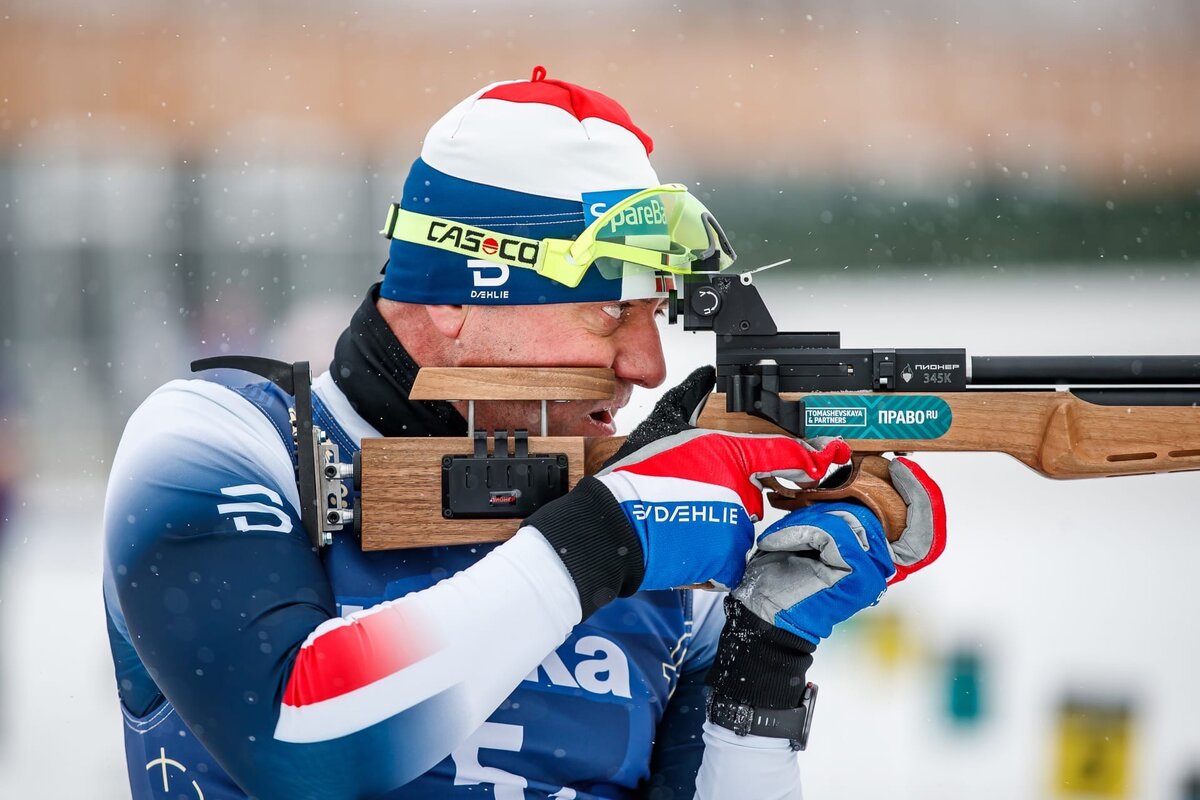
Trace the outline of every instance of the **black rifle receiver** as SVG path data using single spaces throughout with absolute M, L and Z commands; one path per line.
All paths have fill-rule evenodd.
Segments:
M 804 402 L 780 397 L 784 393 L 865 392 L 934 393 L 965 392 L 973 389 L 1038 391 L 1066 387 L 1081 400 L 1104 405 L 1194 406 L 1200 404 L 1200 355 L 1160 356 L 968 356 L 962 348 L 893 349 L 857 349 L 840 347 L 840 332 L 779 332 L 750 274 L 686 276 L 682 297 L 672 297 L 669 307 L 671 322 L 681 317 L 685 331 L 713 331 L 716 335 L 717 391 L 725 393 L 728 411 L 748 413 L 770 421 L 794 435 L 804 436 Z

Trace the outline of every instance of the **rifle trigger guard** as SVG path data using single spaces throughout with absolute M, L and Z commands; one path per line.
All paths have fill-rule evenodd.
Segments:
M 851 474 L 845 482 L 834 488 L 791 489 L 782 485 L 774 478 L 767 478 L 762 481 L 771 491 L 767 499 L 773 507 L 785 510 L 793 510 L 822 502 L 849 500 L 863 504 L 880 520 L 888 541 L 895 542 L 907 527 L 907 505 L 891 483 L 887 459 L 877 455 L 855 455 L 852 459 Z

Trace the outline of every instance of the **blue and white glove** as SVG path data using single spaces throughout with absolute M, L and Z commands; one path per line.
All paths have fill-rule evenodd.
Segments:
M 743 580 L 731 595 L 758 618 L 803 638 L 814 645 L 831 634 L 833 626 L 878 601 L 886 591 L 888 579 L 896 572 L 881 523 L 864 505 L 841 502 L 819 504 L 793 511 L 769 527 L 758 539 L 758 551 L 748 566 Z
M 849 462 L 850 450 L 842 440 L 822 440 L 819 448 L 785 435 L 745 435 L 698 429 L 692 426 L 716 381 L 713 367 L 703 367 L 665 395 L 602 471 L 579 482 L 567 495 L 541 508 L 526 521 L 544 535 L 566 565 L 579 591 L 584 618 L 612 599 L 642 590 L 672 588 L 711 581 L 724 587 L 736 586 L 745 568 L 745 558 L 753 543 L 753 523 L 763 515 L 763 477 L 780 477 L 801 485 L 813 485 Z
M 804 691 L 806 672 L 817 644 L 831 633 L 834 626 L 880 600 L 888 585 L 932 563 L 944 549 L 946 534 L 945 512 L 940 489 L 915 463 L 896 458 L 889 467 L 893 485 L 908 506 L 907 525 L 893 544 L 887 541 L 881 522 L 865 506 L 850 502 L 822 503 L 793 511 L 767 529 L 758 539 L 758 551 L 751 559 L 741 582 L 726 600 L 727 621 L 708 682 L 720 695 L 756 708 L 789 709 L 798 707 Z

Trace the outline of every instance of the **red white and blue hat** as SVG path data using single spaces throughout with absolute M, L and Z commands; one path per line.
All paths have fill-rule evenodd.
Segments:
M 654 144 L 618 103 L 606 95 L 563 81 L 547 79 L 545 70 L 537 66 L 530 81 L 499 82 L 485 87 L 456 105 L 429 130 L 420 155 L 409 172 L 399 204 L 403 209 L 531 239 L 576 237 L 585 227 L 584 202 L 611 192 L 621 195 L 660 184 L 648 157 Z M 663 296 L 664 282 L 646 270 L 609 280 L 592 268 L 574 289 L 536 274 L 393 238 L 380 296 L 403 302 L 430 304 L 528 304 L 602 301 Z

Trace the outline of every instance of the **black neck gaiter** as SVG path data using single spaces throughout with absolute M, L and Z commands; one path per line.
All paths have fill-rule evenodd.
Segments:
M 466 436 L 467 422 L 450 403 L 440 401 L 411 401 L 408 396 L 419 368 L 392 332 L 376 307 L 380 286 L 376 284 L 370 290 L 337 342 L 330 370 L 334 381 L 358 414 L 385 436 Z

